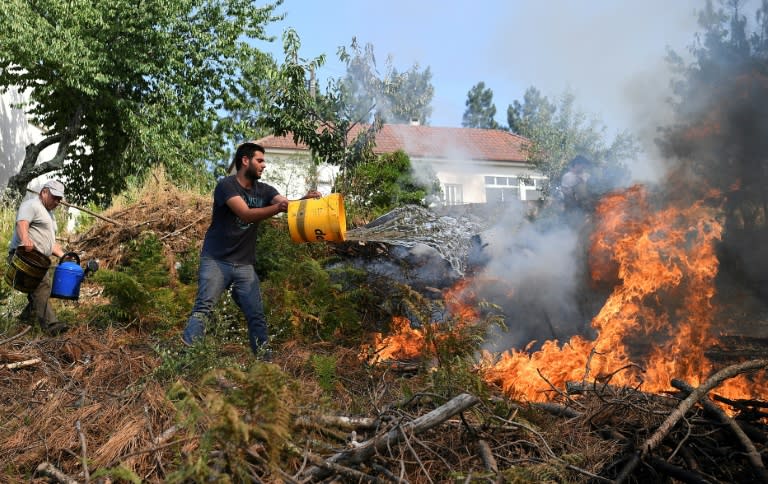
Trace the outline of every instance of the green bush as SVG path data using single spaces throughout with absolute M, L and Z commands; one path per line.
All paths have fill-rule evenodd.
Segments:
M 154 233 L 145 233 L 129 243 L 125 254 L 126 264 L 116 270 L 101 269 L 94 276 L 95 281 L 103 286 L 105 295 L 110 299 L 111 304 L 94 308 L 96 320 L 105 320 L 109 325 L 113 322 L 126 323 L 135 323 L 161 328 L 167 328 L 176 325 L 175 316 L 182 312 L 182 303 L 171 282 L 170 274 L 163 252 L 162 244 Z
M 265 294 L 265 306 L 270 324 L 288 337 L 300 338 L 306 341 L 325 340 L 333 337 L 337 342 L 360 334 L 361 313 L 365 310 L 364 302 L 369 296 L 367 288 L 361 282 L 365 275 L 359 271 L 340 266 L 333 269 L 325 269 L 323 262 L 309 258 L 299 261 L 295 261 L 283 271 L 273 273 L 268 281 L 264 284 Z
M 439 180 L 434 172 L 428 167 L 422 174 L 415 174 L 409 157 L 404 151 L 397 151 L 357 165 L 341 176 L 347 177 L 338 183 L 351 187 L 347 197 L 349 203 L 348 214 L 363 219 L 373 219 L 401 206 L 408 205 L 426 206 L 428 198 L 439 197 L 441 192 Z

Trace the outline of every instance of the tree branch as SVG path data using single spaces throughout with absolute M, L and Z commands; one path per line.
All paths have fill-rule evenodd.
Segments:
M 768 367 L 768 359 L 757 359 L 729 366 L 719 371 L 706 380 L 703 384 L 691 392 L 689 396 L 683 400 L 659 427 L 655 433 L 641 445 L 640 451 L 634 454 L 615 481 L 618 484 L 625 481 L 639 464 L 641 460 L 649 455 L 652 450 L 656 448 L 677 423 L 693 406 L 699 400 L 711 390 L 726 380 L 745 372 Z
M 382 435 L 377 436 L 364 442 L 355 448 L 343 451 L 332 456 L 325 461 L 326 464 L 356 464 L 367 461 L 377 452 L 387 448 L 401 441 L 406 433 L 418 434 L 438 425 L 454 415 L 464 411 L 478 403 L 479 399 L 472 395 L 464 393 L 455 397 L 445 404 L 426 414 L 412 421 L 399 425 Z M 328 466 L 316 466 L 307 470 L 306 475 L 313 479 L 322 478 L 328 475 Z

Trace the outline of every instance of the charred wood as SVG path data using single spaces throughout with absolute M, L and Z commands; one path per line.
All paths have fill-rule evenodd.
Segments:
M 635 397 L 644 401 L 656 403 L 667 406 L 673 407 L 679 404 L 680 400 L 675 398 L 657 394 L 643 392 L 634 388 L 622 387 L 594 381 L 592 382 L 566 382 L 566 393 L 570 395 L 578 395 L 593 394 L 603 399 L 609 399 Z
M 533 406 L 549 413 L 553 415 L 558 416 L 569 418 L 576 418 L 581 416 L 582 414 L 570 407 L 555 403 L 546 402 L 542 403 L 534 403 Z
M 760 419 L 768 417 L 768 412 L 764 412 L 758 409 L 768 409 L 768 402 L 753 400 L 736 400 L 728 399 L 722 396 L 714 395 L 713 400 L 726 404 L 740 411 L 741 418 L 756 421 Z
M 717 372 L 706 380 L 703 384 L 692 391 L 689 396 L 676 407 L 659 427 L 653 435 L 642 444 L 639 451 L 634 453 L 619 475 L 616 480 L 617 484 L 624 482 L 634 471 L 640 463 L 642 458 L 647 456 L 656 448 L 672 429 L 701 398 L 724 381 L 745 372 L 768 368 L 768 359 L 760 359 L 729 366 Z
M 738 424 L 717 406 L 705 395 L 701 398 L 701 402 L 704 408 L 709 414 L 713 415 L 721 422 L 728 426 L 746 451 L 747 457 L 749 461 L 756 473 L 764 482 L 768 482 L 768 472 L 763 463 L 760 455 L 753 443 Z M 695 390 L 684 381 L 674 379 L 670 382 L 674 387 L 684 391 L 690 394 Z
M 304 474 L 311 479 L 321 479 L 327 476 L 337 465 L 341 466 L 354 465 L 367 461 L 376 453 L 392 446 L 403 440 L 407 434 L 418 434 L 436 426 L 453 416 L 470 408 L 480 402 L 476 396 L 462 393 L 445 404 L 426 414 L 402 425 L 399 425 L 385 433 L 361 443 L 358 447 L 340 452 L 325 460 L 322 465 L 316 464 Z
M 651 456 L 648 460 L 649 464 L 655 469 L 661 473 L 688 484 L 711 484 L 713 481 L 694 471 L 681 468 L 655 456 Z

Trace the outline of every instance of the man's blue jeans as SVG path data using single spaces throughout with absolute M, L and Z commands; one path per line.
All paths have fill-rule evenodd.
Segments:
M 205 324 L 219 299 L 225 290 L 231 286 L 233 299 L 243 312 L 246 318 L 248 330 L 249 343 L 253 352 L 257 353 L 260 347 L 268 342 L 267 324 L 264 313 L 260 287 L 260 282 L 253 266 L 249 265 L 235 264 L 205 257 L 201 258 L 198 279 L 198 291 L 195 303 L 182 337 L 186 343 L 190 344 L 203 337 L 205 332 Z

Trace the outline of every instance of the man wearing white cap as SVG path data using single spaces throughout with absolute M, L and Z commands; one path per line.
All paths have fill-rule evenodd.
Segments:
M 44 184 L 38 196 L 24 201 L 18 209 L 15 227 L 9 249 L 9 263 L 16 251 L 29 251 L 36 250 L 47 257 L 53 256 L 62 257 L 63 250 L 55 238 L 57 227 L 53 211 L 61 202 L 64 195 L 65 187 L 60 181 L 52 180 Z M 49 303 L 51 288 L 50 278 L 46 273 L 37 288 L 28 294 L 28 304 L 22 312 L 20 318 L 28 320 L 36 320 L 44 331 L 52 335 L 60 334 L 68 329 L 66 324 L 59 322 Z

